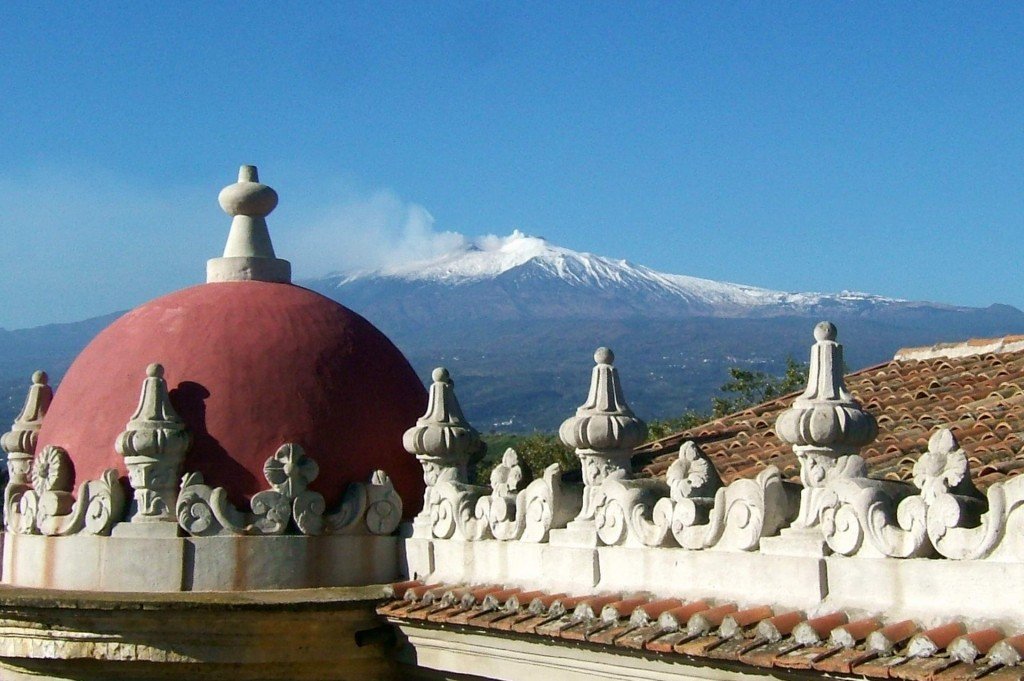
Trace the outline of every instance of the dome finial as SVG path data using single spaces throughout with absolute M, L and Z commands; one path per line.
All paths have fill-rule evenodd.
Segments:
M 242 165 L 239 170 L 238 182 L 227 186 L 220 193 L 218 199 L 223 210 L 233 218 L 223 257 L 209 260 L 207 266 L 207 282 L 240 281 L 248 280 L 289 283 L 291 279 L 290 262 L 276 258 L 265 219 L 278 204 L 278 195 L 272 188 L 259 182 L 257 167 L 252 165 Z

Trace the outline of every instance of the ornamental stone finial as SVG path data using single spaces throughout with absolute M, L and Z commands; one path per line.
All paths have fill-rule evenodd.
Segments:
M 0 445 L 7 454 L 8 483 L 4 492 L 4 523 L 12 517 L 12 509 L 22 494 L 31 487 L 32 462 L 36 447 L 39 430 L 53 397 L 53 390 L 48 384 L 48 375 L 43 371 L 35 371 L 32 376 L 32 382 L 23 408 L 13 423 L 11 430 L 0 437 Z
M 276 258 L 265 218 L 278 204 L 278 195 L 272 188 L 259 182 L 257 168 L 251 165 L 244 165 L 240 168 L 237 182 L 224 188 L 220 193 L 218 199 L 223 210 L 233 218 L 223 257 L 211 259 L 207 264 L 207 282 L 242 281 L 248 280 L 287 283 L 291 282 L 291 267 L 289 261 Z
M 775 430 L 781 439 L 797 447 L 828 450 L 838 455 L 854 453 L 874 439 L 877 434 L 877 424 L 874 417 L 863 409 L 846 388 L 843 376 L 844 367 L 842 346 L 836 342 L 837 328 L 829 322 L 821 322 L 814 329 L 816 342 L 811 352 L 807 389 L 794 402 L 793 406 L 778 417 Z
M 780 439 L 791 444 L 801 464 L 801 480 L 804 486 L 799 515 L 794 525 L 798 527 L 817 526 L 821 502 L 821 493 L 829 478 L 861 477 L 865 472 L 864 462 L 857 454 L 860 448 L 872 442 L 877 434 L 877 422 L 871 414 L 863 410 L 846 387 L 843 377 L 843 347 L 836 341 L 837 329 L 831 322 L 820 322 L 814 329 L 815 343 L 811 351 L 807 389 L 794 402 L 793 406 L 781 413 L 776 422 L 776 432 Z
M 45 371 L 35 371 L 32 376 L 32 384 L 28 392 L 24 406 L 12 425 L 12 429 L 0 438 L 0 445 L 9 455 L 23 453 L 32 456 L 35 450 L 38 433 L 53 396 L 52 388 L 48 384 L 48 377 Z
M 162 364 L 151 364 L 147 368 L 137 409 L 115 442 L 115 451 L 124 457 L 134 495 L 130 519 L 132 523 L 159 521 L 176 522 L 175 505 L 177 500 L 179 471 L 186 452 L 191 443 L 191 437 L 184 423 L 171 404 Z
M 581 460 L 585 485 L 583 507 L 577 520 L 592 519 L 594 510 L 593 490 L 609 477 L 629 478 L 632 473 L 631 463 L 632 449 L 643 441 L 647 431 L 646 424 L 634 415 L 624 399 L 617 370 L 614 366 L 614 353 L 609 349 L 601 346 L 594 354 L 595 366 L 592 371 L 589 393 L 586 402 L 577 409 L 575 416 L 566 419 L 560 426 L 559 437 L 566 446 L 573 447 Z
M 631 453 L 632 449 L 643 441 L 646 434 L 646 424 L 635 416 L 624 400 L 617 370 L 613 365 L 614 355 L 610 349 L 601 347 L 594 354 L 595 366 L 592 372 L 589 394 L 586 402 L 577 409 L 576 415 L 565 420 L 559 430 L 560 439 L 567 445 L 578 450 Z
M 484 446 L 479 434 L 466 420 L 455 394 L 453 382 L 447 369 L 438 367 L 433 371 L 427 409 L 424 415 L 416 421 L 416 425 L 405 432 L 403 442 L 406 451 L 416 456 L 425 467 L 426 479 L 427 486 L 433 485 L 442 469 L 454 469 L 455 481 L 466 482 L 466 468 L 471 457 L 481 451 Z M 436 469 L 432 477 L 427 465 Z

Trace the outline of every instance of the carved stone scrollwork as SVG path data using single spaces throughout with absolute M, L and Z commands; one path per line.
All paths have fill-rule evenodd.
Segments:
M 124 457 L 130 484 L 134 491 L 130 521 L 134 523 L 147 522 L 174 522 L 178 489 L 177 484 L 180 466 L 191 443 L 191 436 L 170 402 L 163 365 L 151 364 L 147 369 L 137 409 L 115 442 L 115 450 Z
M 990 558 L 996 560 L 1019 560 L 1024 557 L 1024 513 L 1019 512 L 1024 503 L 1024 478 L 1016 477 L 1004 482 L 994 483 L 983 496 L 970 479 L 966 455 L 949 429 L 941 429 L 930 438 L 928 450 L 914 466 L 914 483 L 922 491 L 921 498 L 926 507 L 928 536 L 937 551 L 943 556 L 957 560 Z
M 71 493 L 73 472 L 67 452 L 59 447 L 47 446 L 37 456 L 33 465 L 33 487 L 22 492 L 16 511 L 12 509 L 11 523 L 13 531 L 24 534 L 41 534 L 53 536 L 65 536 L 82 532 L 106 535 L 124 514 L 125 502 L 124 493 L 114 469 L 107 469 L 98 480 L 85 481 L 79 488 L 77 501 Z
M 678 545 L 691 551 L 714 548 L 730 550 L 755 550 L 763 537 L 772 535 L 793 518 L 792 505 L 784 489 L 779 471 L 771 466 L 752 480 L 738 480 L 724 487 L 713 465 L 694 443 L 686 442 L 681 446 L 679 456 L 667 472 L 666 481 L 607 479 L 598 490 L 595 515 L 599 539 L 605 545 L 663 546 Z
M 401 498 L 395 490 L 390 478 L 384 471 L 379 470 L 374 472 L 367 490 L 367 506 L 365 514 L 366 525 L 371 534 L 382 535 L 389 535 L 397 529 L 402 519 L 403 506 Z
M 278 449 L 264 464 L 264 474 L 271 488 L 255 494 L 250 501 L 251 513 L 242 513 L 231 505 L 223 488 L 213 488 L 206 484 L 201 473 L 187 473 L 183 477 L 176 507 L 177 522 L 189 534 L 199 536 L 228 534 L 241 535 L 281 535 L 293 528 L 306 535 L 336 534 L 391 534 L 397 527 L 402 515 L 402 504 L 388 476 L 382 471 L 374 471 L 369 484 L 353 483 L 345 490 L 339 510 L 327 515 L 323 496 L 307 488 L 319 473 L 319 467 L 297 443 L 287 443 Z
M 669 498 L 658 502 L 654 515 L 656 522 L 663 523 L 667 519 L 672 536 L 681 547 L 693 550 L 715 548 L 750 551 L 758 548 L 761 538 L 773 535 L 791 519 L 790 504 L 782 484 L 780 472 L 774 467 L 768 467 L 754 479 L 740 479 L 725 487 L 711 463 L 695 443 L 685 443 L 680 449 L 679 458 L 667 476 L 672 492 Z
M 604 545 L 635 545 L 658 546 L 663 544 L 668 532 L 668 525 L 663 518 L 654 519 L 657 500 L 665 498 L 670 489 L 663 481 L 649 479 L 627 480 L 617 477 L 608 477 L 593 495 L 595 505 L 594 518 L 598 537 Z
M 561 470 L 557 463 L 548 466 L 541 477 L 533 481 L 523 490 L 518 490 L 523 477 L 517 454 L 514 449 L 508 449 L 503 456 L 502 461 L 491 473 L 492 491 L 490 495 L 479 497 L 475 510 L 476 519 L 487 523 L 491 536 L 501 541 L 516 540 L 531 542 L 547 542 L 550 530 L 564 528 L 579 511 L 581 496 L 579 489 L 568 491 L 561 479 Z
M 18 529 L 12 522 L 23 494 L 31 488 L 32 462 L 36 447 L 39 430 L 53 397 L 52 389 L 48 384 L 47 374 L 42 371 L 35 371 L 32 376 L 32 382 L 23 408 L 15 420 L 10 431 L 4 434 L 0 440 L 0 445 L 7 454 L 8 484 L 4 488 L 3 520 L 6 527 L 14 532 Z
M 820 524 L 826 542 L 831 550 L 842 555 L 901 558 L 930 556 L 934 552 L 927 536 L 924 502 L 920 496 L 910 494 L 904 485 L 866 478 L 866 469 L 862 475 L 853 478 L 838 476 L 828 484 L 821 499 Z
M 475 509 L 475 517 L 487 523 L 493 537 L 500 540 L 517 539 L 523 531 L 523 525 L 517 512 L 517 494 L 523 478 L 523 472 L 518 460 L 518 456 L 514 449 L 509 448 L 504 452 L 501 462 L 495 466 L 490 475 L 491 487 L 491 494 L 478 499 Z

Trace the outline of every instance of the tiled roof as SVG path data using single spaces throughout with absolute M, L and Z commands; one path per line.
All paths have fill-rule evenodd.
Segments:
M 861 451 L 872 477 L 909 482 L 914 461 L 926 450 L 929 437 L 940 427 L 949 427 L 970 457 L 971 473 L 980 489 L 1019 473 L 1024 465 L 1024 337 L 1011 337 L 989 341 L 969 341 L 965 343 L 899 351 L 893 361 L 846 375 L 846 385 L 866 410 L 876 417 L 880 431 L 876 440 Z M 776 465 L 786 479 L 799 480 L 799 466 L 792 449 L 774 434 L 775 420 L 799 393 L 794 393 L 638 447 L 636 453 L 647 474 L 662 476 L 676 457 L 680 443 L 693 439 L 713 461 L 725 481 L 752 477 L 768 465 Z
M 706 600 L 686 601 L 631 594 L 575 596 L 489 586 L 453 586 L 410 581 L 391 586 L 392 599 L 378 607 L 378 613 L 393 620 L 437 626 L 512 633 L 568 642 L 584 642 L 624 651 L 640 651 L 685 659 L 716 660 L 774 669 L 912 680 L 937 679 L 1021 679 L 1024 675 L 1024 635 L 992 628 L 971 629 L 955 619 L 929 629 L 912 620 L 888 621 L 880 617 L 856 617 L 842 611 L 809 617 L 803 612 L 777 610 L 768 605 L 740 608 L 735 603 Z

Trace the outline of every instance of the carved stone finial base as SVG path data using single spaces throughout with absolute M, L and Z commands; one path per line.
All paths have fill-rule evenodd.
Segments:
M 121 522 L 114 525 L 111 531 L 111 537 L 134 538 L 174 538 L 183 535 L 176 522 Z
M 778 536 L 760 538 L 760 552 L 764 554 L 824 558 L 832 554 L 819 527 L 802 528 L 792 527 L 782 530 Z
M 596 523 L 593 519 L 579 519 L 571 521 L 564 529 L 554 529 L 550 531 L 550 544 L 555 545 L 593 548 L 599 545 Z

